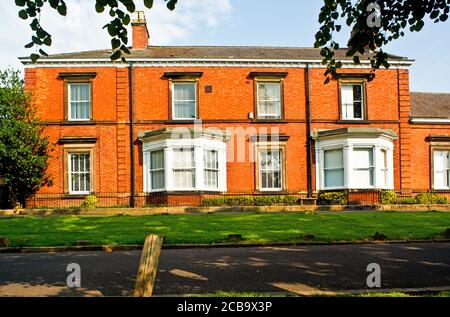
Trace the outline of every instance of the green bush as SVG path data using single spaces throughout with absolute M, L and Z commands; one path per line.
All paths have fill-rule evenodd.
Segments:
M 397 202 L 397 196 L 395 192 L 393 191 L 382 191 L 381 194 L 381 204 L 386 205 L 396 204 Z
M 398 201 L 399 204 L 416 204 L 416 199 L 413 197 L 405 197 L 407 198 L 403 198 Z
M 202 205 L 207 206 L 273 206 L 280 205 L 278 206 L 294 205 L 298 205 L 298 198 L 294 196 L 290 196 L 278 195 L 268 196 L 264 195 L 262 196 L 226 196 L 222 197 L 212 198 L 203 199 Z
M 98 201 L 96 196 L 92 195 L 88 195 L 90 196 L 85 197 L 84 201 L 81 206 L 82 209 L 95 209 Z
M 347 205 L 348 203 L 348 193 L 343 191 L 339 192 L 322 192 L 318 195 L 317 202 L 318 205 Z
M 417 204 L 448 204 L 448 198 L 445 196 L 440 196 L 435 193 L 419 193 L 415 198 Z

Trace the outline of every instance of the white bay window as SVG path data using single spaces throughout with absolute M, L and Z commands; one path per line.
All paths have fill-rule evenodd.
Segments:
M 316 160 L 316 186 L 318 190 L 361 189 L 394 189 L 393 155 L 394 149 L 393 141 L 396 139 L 396 135 L 393 131 L 374 128 L 345 128 L 341 129 L 324 131 L 315 131 L 312 136 L 315 140 Z
M 184 134 L 185 138 L 179 138 L 178 132 L 174 132 L 177 128 L 172 129 L 168 128 L 156 131 L 150 131 L 142 134 L 141 139 L 143 143 L 144 169 L 144 192 L 179 191 L 209 191 L 222 192 L 226 191 L 226 147 L 227 135 L 219 135 L 223 132 L 202 132 L 197 135 L 193 135 L 191 129 L 185 129 Z

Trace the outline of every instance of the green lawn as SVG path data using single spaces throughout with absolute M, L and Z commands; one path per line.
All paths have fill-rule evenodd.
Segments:
M 242 234 L 245 243 L 292 242 L 301 242 L 304 234 L 314 234 L 314 241 L 342 241 L 369 240 L 377 231 L 392 239 L 427 239 L 438 237 L 445 229 L 450 227 L 450 213 L 440 212 L 356 212 L 358 213 L 315 214 L 287 213 L 261 214 L 257 213 L 192 215 L 173 215 L 97 217 L 67 216 L 41 217 L 22 217 L 0 218 L 0 236 L 5 236 L 11 241 L 11 247 L 28 246 L 69 246 L 80 240 L 87 240 L 93 245 L 117 245 L 142 244 L 146 234 L 153 233 L 166 236 L 165 244 L 210 244 L 227 242 L 228 234 Z

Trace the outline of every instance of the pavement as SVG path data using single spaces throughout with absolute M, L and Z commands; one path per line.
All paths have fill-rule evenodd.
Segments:
M 450 243 L 406 243 L 401 244 L 343 245 L 284 247 L 239 248 L 162 250 L 154 295 L 170 295 L 214 293 L 218 291 L 257 292 L 267 293 L 290 292 L 300 294 L 366 289 L 367 267 L 370 263 L 378 263 L 381 267 L 382 287 L 387 289 L 408 288 L 450 287 Z M 125 251 L 109 253 L 91 252 L 0 254 L 0 296 L 131 296 L 140 259 L 140 251 Z M 78 263 L 81 268 L 81 288 L 74 291 L 66 287 L 66 279 L 69 274 L 66 270 L 69 263 Z

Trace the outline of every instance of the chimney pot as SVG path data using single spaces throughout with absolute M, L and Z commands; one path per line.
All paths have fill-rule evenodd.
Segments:
M 146 20 L 144 11 L 135 11 L 131 24 L 132 26 L 132 49 L 146 49 L 148 46 L 149 38 L 150 38 L 147 26 L 147 22 Z

